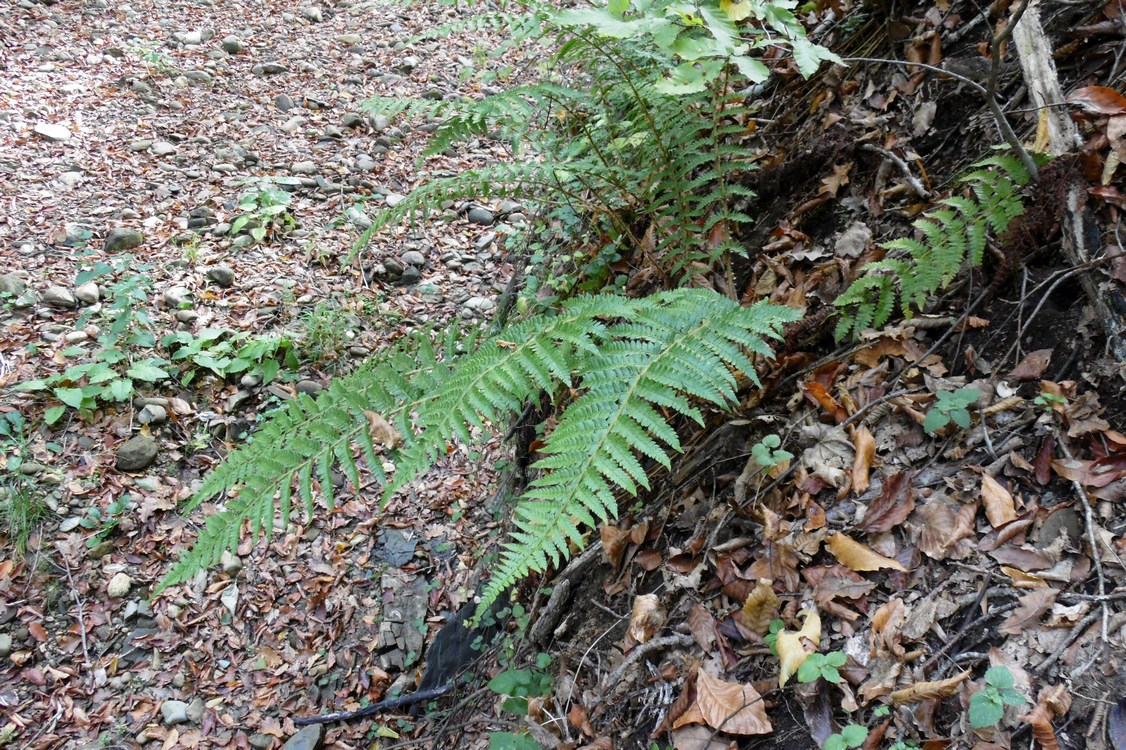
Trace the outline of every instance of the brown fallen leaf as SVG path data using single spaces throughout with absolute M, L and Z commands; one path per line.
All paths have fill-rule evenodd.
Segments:
M 774 591 L 772 579 L 759 579 L 756 586 L 747 597 L 743 606 L 744 623 L 760 636 L 766 634 L 772 621 L 778 616 L 780 603 Z
M 697 603 L 692 608 L 688 617 L 689 631 L 697 644 L 706 652 L 710 652 L 712 647 L 715 642 L 717 633 L 717 623 L 714 616 L 701 604 Z
M 629 637 L 634 643 L 642 644 L 652 639 L 664 624 L 667 619 L 667 613 L 660 605 L 659 598 L 654 594 L 638 595 L 634 600 L 627 633 Z
M 1126 99 L 1113 88 L 1101 86 L 1088 86 L 1074 90 L 1067 98 L 1068 103 L 1079 106 L 1089 112 L 1100 114 L 1117 115 L 1126 113 Z
M 733 741 L 716 735 L 715 731 L 710 728 L 698 723 L 678 728 L 671 732 L 674 750 L 732 750 L 737 747 L 737 743 Z
M 378 413 L 368 410 L 363 411 L 368 421 L 370 434 L 374 443 L 389 449 L 398 448 L 402 443 L 402 439 L 397 430 Z
M 773 728 L 766 714 L 765 705 L 759 693 L 749 684 L 726 682 L 713 677 L 705 672 L 700 671 L 697 676 L 697 704 L 704 720 L 710 727 L 727 733 L 743 735 L 771 734 Z
M 958 686 L 970 675 L 970 671 L 966 670 L 957 675 L 943 680 L 922 682 L 892 692 L 889 697 L 896 704 L 912 703 L 930 699 L 949 697 L 958 691 Z
M 1053 349 L 1042 349 L 1030 353 L 1008 374 L 1008 378 L 1014 380 L 1039 380 L 1050 362 Z
M 1056 589 L 1047 587 L 1033 590 L 1020 598 L 1019 605 L 999 627 L 999 632 L 1010 635 L 1018 635 L 1025 630 L 1036 627 L 1044 613 L 1051 609 L 1059 593 Z
M 830 552 L 844 565 L 852 570 L 859 572 L 874 571 L 887 568 L 903 572 L 908 570 L 897 561 L 879 554 L 865 545 L 860 543 L 841 533 L 837 533 L 826 539 L 826 544 Z
M 981 493 L 986 515 L 993 528 L 997 528 L 1016 519 L 1017 515 L 1012 496 L 1009 491 L 992 477 L 983 473 Z
M 902 523 L 915 508 L 914 492 L 911 486 L 911 472 L 900 472 L 885 478 L 880 497 L 870 504 L 859 527 L 863 531 L 869 533 L 880 533 L 888 531 Z
M 869 430 L 865 427 L 861 426 L 852 433 L 853 440 L 856 450 L 852 470 L 852 491 L 858 494 L 866 492 L 869 486 L 870 480 L 869 475 L 872 463 L 875 457 L 876 449 L 875 439 Z

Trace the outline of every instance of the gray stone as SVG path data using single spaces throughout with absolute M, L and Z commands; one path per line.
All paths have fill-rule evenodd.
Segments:
M 163 406 L 150 404 L 143 407 L 137 416 L 138 422 L 142 424 L 160 424 L 168 420 L 168 412 Z
M 476 313 L 481 313 L 490 311 L 495 308 L 496 303 L 492 298 L 475 296 L 468 299 L 464 304 L 465 308 Z
M 189 704 L 187 710 L 187 716 L 192 722 L 199 723 L 203 717 L 205 709 L 205 705 L 203 699 L 199 697 L 195 697 Z
M 125 573 L 119 572 L 112 577 L 107 586 L 107 595 L 111 598 L 123 598 L 127 596 L 132 586 L 132 578 Z
M 138 435 L 121 445 L 117 452 L 115 465 L 118 471 L 133 472 L 141 471 L 150 466 L 156 458 L 158 447 L 156 441 L 150 437 Z
M 137 152 L 143 152 L 148 150 L 152 145 L 153 141 L 150 139 L 139 139 L 130 143 L 128 147 L 130 151 Z
M 343 34 L 338 34 L 335 38 L 338 43 L 346 45 L 353 46 L 360 44 L 362 42 L 362 38 L 360 35 L 351 33 L 345 33 Z
M 17 297 L 23 294 L 27 289 L 27 282 L 14 274 L 5 274 L 0 276 L 0 293 Z
M 393 207 L 404 201 L 406 196 L 395 193 L 389 193 L 383 197 L 388 207 Z
M 254 733 L 249 736 L 248 741 L 251 746 L 257 750 L 266 750 L 272 746 L 274 739 L 272 735 L 261 733 Z
M 94 304 L 98 302 L 100 298 L 100 291 L 97 284 L 93 281 L 89 281 L 76 287 L 73 292 L 75 298 L 80 301 L 86 304 Z
M 295 387 L 298 393 L 314 396 L 318 394 L 323 390 L 323 386 L 315 381 L 306 379 L 298 382 Z
M 298 174 L 312 175 L 317 173 L 317 166 L 315 162 L 311 161 L 302 161 L 296 163 L 291 166 L 291 172 Z
M 234 574 L 240 571 L 243 567 L 243 563 L 239 556 L 232 554 L 230 551 L 224 550 L 220 559 L 220 566 L 225 573 Z
M 324 739 L 324 729 L 322 724 L 308 726 L 303 728 L 287 741 L 283 746 L 283 750 L 322 750 Z
M 285 66 L 275 62 L 267 62 L 253 67 L 252 72 L 258 75 L 276 75 L 290 72 L 288 68 Z
M 115 252 L 135 248 L 141 245 L 144 240 L 143 234 L 138 230 L 122 227 L 114 227 L 107 235 L 104 248 L 106 252 Z
M 206 272 L 206 277 L 221 288 L 228 288 L 232 287 L 235 281 L 235 273 L 233 269 L 225 265 L 220 265 L 209 268 Z
M 426 258 L 421 252 L 411 250 L 403 253 L 401 259 L 403 263 L 409 266 L 416 266 L 421 267 L 426 265 Z
M 232 35 L 228 35 L 221 42 L 222 49 L 229 54 L 236 54 L 245 50 L 246 46 L 244 42 L 239 37 Z
M 176 146 L 169 142 L 165 141 L 158 141 L 152 144 L 152 152 L 159 156 L 164 156 L 172 154 L 176 152 Z
M 308 20 L 315 23 L 323 22 L 323 13 L 319 7 L 313 6 L 307 6 L 301 9 L 302 15 Z
M 64 287 L 56 285 L 50 285 L 44 292 L 43 297 L 43 301 L 47 304 L 53 307 L 67 309 L 72 309 L 77 306 L 77 301 L 72 293 Z
M 188 704 L 182 701 L 174 700 L 168 700 L 161 704 L 161 712 L 164 724 L 170 726 L 188 721 Z
M 371 171 L 377 168 L 377 164 L 370 156 L 359 156 L 356 161 L 356 169 L 359 171 Z
M 345 218 L 354 226 L 362 231 L 368 229 L 372 224 L 372 220 L 357 206 L 351 206 L 345 213 Z
M 475 207 L 470 209 L 467 215 L 468 220 L 472 223 L 484 226 L 490 226 L 494 221 L 494 215 L 487 209 L 480 207 Z
M 402 283 L 407 284 L 413 284 L 419 282 L 421 279 L 421 272 L 419 268 L 415 266 L 409 266 L 402 272 L 401 279 Z
M 399 62 L 396 68 L 400 73 L 409 73 L 419 66 L 420 62 L 418 57 L 412 56 L 404 56 Z
M 192 306 L 190 293 L 187 289 L 180 287 L 172 287 L 165 291 L 163 295 L 163 299 L 165 306 L 173 309 L 180 309 Z
M 46 123 L 39 123 L 34 128 L 34 133 L 51 142 L 64 142 L 69 140 L 72 136 L 71 132 L 64 126 L 56 124 Z
M 197 30 L 195 31 L 180 32 L 173 35 L 174 39 L 186 45 L 199 45 L 203 40 L 202 32 Z
M 0 633 L 0 657 L 6 657 L 12 652 L 12 636 L 7 633 Z
M 342 115 L 341 123 L 344 127 L 353 128 L 359 128 L 364 126 L 366 121 L 360 113 L 350 112 Z
M 281 112 L 287 112 L 293 109 L 295 105 L 292 99 L 286 94 L 283 93 L 276 96 L 274 100 L 275 105 Z

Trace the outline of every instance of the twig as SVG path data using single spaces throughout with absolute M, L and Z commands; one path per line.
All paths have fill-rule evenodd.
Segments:
M 860 150 L 877 154 L 892 162 L 899 170 L 903 175 L 908 184 L 921 199 L 930 199 L 930 193 L 922 184 L 911 172 L 909 167 L 903 159 L 891 151 L 871 144 L 861 144 Z
M 1012 34 L 1013 30 L 1028 8 L 1030 0 L 1021 0 L 1020 4 L 1012 14 L 1004 29 L 998 34 L 994 35 L 991 47 L 991 70 L 987 85 L 986 102 L 1003 137 L 1017 155 L 1028 172 L 1033 183 L 1039 183 L 1039 172 L 1035 161 L 1027 151 L 1013 130 L 999 104 L 996 97 L 1001 65 L 1001 47 Z
M 1095 524 L 1093 512 L 1086 491 L 1076 478 L 1070 481 L 1083 507 L 1088 543 L 1091 548 L 1091 554 L 1096 573 L 1097 583 L 1097 592 L 1100 598 L 1100 606 L 1102 615 L 1101 634 L 1104 644 L 1109 638 L 1109 622 L 1110 616 L 1109 609 L 1106 599 L 1106 591 L 1105 576 L 1102 563 L 1102 557 L 1098 541 L 1095 535 Z M 1066 441 L 1062 435 L 1058 435 L 1057 440 L 1060 450 L 1069 461 L 1074 460 Z
M 1060 646 L 1042 662 L 1034 667 L 1032 671 L 1037 674 L 1042 674 L 1059 659 L 1062 655 L 1078 638 L 1082 636 L 1087 628 L 1100 616 L 1098 612 L 1093 612 L 1084 617 L 1081 621 L 1071 628 L 1071 631 Z
M 620 665 L 611 672 L 602 682 L 605 689 L 611 688 L 620 681 L 626 670 L 642 658 L 653 652 L 676 646 L 688 646 L 694 643 L 692 636 L 685 634 L 677 634 L 651 640 L 638 646 L 625 657 Z
M 83 603 L 78 594 L 77 588 L 74 581 L 69 563 L 64 554 L 62 558 L 65 568 L 71 595 L 75 602 L 77 610 L 77 618 L 82 649 L 85 664 L 89 674 L 90 679 L 93 680 L 93 666 L 89 655 Z

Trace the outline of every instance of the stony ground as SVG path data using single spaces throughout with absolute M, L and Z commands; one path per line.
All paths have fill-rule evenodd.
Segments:
M 298 392 L 316 392 L 326 380 L 420 323 L 488 318 L 512 270 L 495 239 L 521 217 L 515 204 L 435 206 L 440 219 L 423 231 L 386 234 L 353 264 L 343 262 L 370 216 L 431 174 L 506 156 L 490 143 L 420 162 L 422 134 L 361 108 L 371 95 L 441 97 L 477 94 L 477 85 L 461 83 L 487 39 L 468 36 L 410 45 L 410 37 L 461 15 L 439 4 L 396 4 L 358 0 L 313 4 L 299 0 L 176 0 L 13 2 L 0 5 L 0 294 L 0 385 L 6 388 L 96 359 L 102 337 L 121 314 L 111 303 L 124 298 L 128 328 L 156 338 L 215 330 L 292 342 L 293 354 L 271 381 L 261 369 L 220 379 L 201 371 L 193 381 L 135 379 L 132 398 L 100 401 L 84 418 L 69 408 L 50 429 L 31 429 L 60 394 L 6 392 L 0 415 L 24 414 L 27 424 L 3 437 L 4 458 L 22 477 L 5 485 L 8 492 L 26 491 L 45 513 L 26 541 L 27 555 L 0 552 L 0 702 L 6 716 L 0 736 L 17 747 L 270 747 L 295 731 L 282 716 L 346 707 L 333 696 L 381 693 L 378 665 L 396 673 L 422 650 L 428 608 L 435 626 L 460 603 L 473 539 L 464 538 L 455 511 L 488 493 L 489 476 L 462 453 L 388 512 L 412 519 L 410 528 L 375 527 L 376 508 L 353 501 L 319 527 L 294 527 L 265 553 L 246 547 L 207 576 L 150 606 L 148 592 L 193 531 L 172 509 L 264 410 Z M 283 191 L 284 217 L 256 242 L 239 199 L 271 189 Z M 404 587 L 414 594 L 419 610 L 397 624 L 381 624 L 383 601 L 402 601 Z M 345 726 L 329 733 L 340 747 L 361 746 L 363 732 Z M 129 349 L 131 358 L 161 353 L 158 349 Z

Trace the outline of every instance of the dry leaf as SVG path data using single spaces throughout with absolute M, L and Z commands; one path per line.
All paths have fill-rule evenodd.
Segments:
M 692 608 L 688 617 L 688 623 L 689 631 L 697 644 L 706 652 L 710 651 L 716 639 L 717 629 L 717 623 L 713 615 L 701 604 L 697 603 Z
M 701 724 L 693 724 L 688 726 L 684 726 L 671 732 L 674 750 L 732 750 L 737 747 L 736 743 L 716 735 L 715 731 Z
M 872 617 L 872 630 L 870 638 L 872 655 L 877 656 L 889 653 L 899 658 L 903 657 L 905 652 L 901 643 L 902 639 L 901 628 L 907 617 L 906 607 L 902 599 L 893 598 L 879 607 Z
M 1101 86 L 1087 86 L 1075 90 L 1067 98 L 1068 102 L 1079 106 L 1089 112 L 1101 114 L 1117 115 L 1126 113 L 1126 99 L 1114 89 Z
M 1059 593 L 1056 589 L 1046 587 L 1033 590 L 1021 597 L 1019 605 L 999 627 L 999 632 L 1009 635 L 1018 635 L 1027 629 L 1036 627 L 1044 613 L 1051 609 Z
M 852 491 L 858 494 L 866 492 L 869 486 L 869 474 L 876 450 L 875 439 L 869 430 L 862 426 L 854 431 L 853 440 L 856 450 L 852 470 Z
M 607 560 L 615 571 L 619 570 L 629 543 L 629 531 L 610 524 L 604 524 L 599 527 L 601 541 Z
M 870 548 L 856 541 L 841 533 L 837 533 L 828 538 L 826 542 L 829 550 L 843 565 L 857 572 L 878 570 L 888 568 L 904 572 L 908 570 L 897 561 L 879 554 Z
M 897 704 L 913 703 L 931 699 L 948 697 L 956 693 L 960 684 L 970 675 L 970 671 L 966 670 L 959 674 L 943 680 L 923 682 L 917 683 L 909 687 L 894 691 L 889 696 L 892 701 Z
M 870 504 L 859 527 L 862 531 L 870 533 L 882 533 L 898 526 L 911 514 L 915 507 L 914 492 L 910 484 L 911 472 L 900 472 L 885 478 L 880 497 Z
M 659 598 L 654 594 L 638 595 L 634 601 L 628 629 L 628 635 L 635 643 L 642 644 L 652 639 L 664 624 L 667 619 L 667 614 L 664 609 L 660 607 Z
M 1014 380 L 1039 380 L 1043 374 L 1050 362 L 1053 351 L 1052 349 L 1042 349 L 1030 353 L 1008 374 L 1008 378 Z
M 777 617 L 780 603 L 774 591 L 772 579 L 759 579 L 757 585 L 746 598 L 743 607 L 744 623 L 760 636 L 766 634 L 772 621 Z
M 713 728 L 727 733 L 743 735 L 757 735 L 770 733 L 774 730 L 766 714 L 764 702 L 758 692 L 750 684 L 725 682 L 700 671 L 697 676 L 697 703 L 704 721 Z
M 1057 740 L 1056 735 L 1052 726 L 1050 712 L 1044 704 L 1039 703 L 1026 715 L 1021 717 L 1021 720 L 1031 725 L 1033 736 L 1042 750 L 1060 750 L 1060 746 Z
M 816 610 L 806 609 L 799 614 L 805 619 L 802 628 L 796 632 L 785 630 L 779 632 L 777 638 L 775 647 L 780 659 L 779 687 L 783 687 L 791 676 L 795 674 L 807 658 L 809 653 L 803 641 L 807 641 L 812 645 L 812 649 L 816 650 L 820 642 L 821 634 L 821 622 L 819 614 Z
M 993 527 L 997 528 L 1016 519 L 1017 515 L 1012 497 L 1008 490 L 988 474 L 983 474 L 981 492 L 987 518 Z
M 383 446 L 388 449 L 395 449 L 401 445 L 402 439 L 397 430 L 380 415 L 374 411 L 363 410 L 369 424 L 369 431 L 374 443 Z

